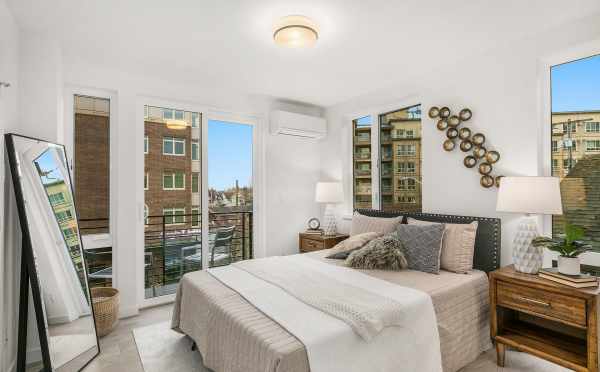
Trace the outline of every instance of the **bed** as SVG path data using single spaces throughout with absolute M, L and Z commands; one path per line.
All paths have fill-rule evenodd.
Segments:
M 205 366 L 219 372 L 251 371 L 264 372 L 310 372 L 306 348 L 297 338 L 234 291 L 206 272 L 199 271 L 187 274 L 182 279 L 177 293 L 172 322 L 172 328 L 187 335 L 193 339 L 202 354 Z M 498 219 L 417 213 L 385 212 L 361 209 L 360 214 L 383 217 L 402 215 L 428 221 L 455 223 L 479 222 L 475 246 L 474 271 L 469 274 L 458 274 L 442 271 L 439 276 L 411 270 L 397 272 L 374 270 L 360 270 L 364 274 L 406 287 L 417 289 L 431 295 L 437 321 L 443 370 L 447 372 L 454 372 L 471 362 L 491 346 L 489 334 L 488 282 L 486 273 L 498 267 L 500 247 L 500 224 Z M 333 265 L 341 265 L 342 261 L 325 258 L 328 250 L 305 254 L 309 258 Z

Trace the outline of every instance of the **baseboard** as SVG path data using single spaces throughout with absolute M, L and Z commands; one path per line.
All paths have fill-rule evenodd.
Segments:
M 135 316 L 139 314 L 139 310 L 137 307 L 133 306 L 132 307 L 122 308 L 120 308 L 119 313 L 119 317 L 120 319 Z

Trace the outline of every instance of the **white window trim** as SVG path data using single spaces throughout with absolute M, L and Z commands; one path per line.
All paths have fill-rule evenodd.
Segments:
M 251 125 L 253 129 L 253 170 L 252 181 L 254 193 L 253 198 L 253 234 L 254 256 L 258 258 L 266 256 L 266 247 L 263 243 L 266 239 L 266 216 L 264 212 L 266 196 L 266 174 L 264 170 L 266 161 L 266 137 L 268 133 L 267 121 L 263 116 L 248 112 L 232 112 L 201 104 L 159 98 L 147 95 L 138 95 L 136 99 L 136 114 L 135 131 L 138 138 L 144 134 L 144 106 L 167 107 L 177 107 L 182 111 L 196 112 L 200 114 L 200 129 L 201 193 L 201 218 L 202 240 L 208 241 L 208 188 L 207 177 L 208 171 L 207 148 L 208 120 L 216 120 Z M 135 272 L 129 267 L 126 272 L 130 281 L 135 283 L 138 307 L 145 308 L 173 302 L 175 298 L 175 294 L 146 299 L 144 289 L 144 235 L 143 214 L 144 194 L 141 175 L 144 171 L 144 157 L 140 156 L 136 158 L 136 168 L 137 178 L 136 190 L 137 210 L 135 262 Z M 208 250 L 203 250 L 203 262 L 208 263 Z M 141 140 L 137 149 L 140 154 L 143 150 Z M 122 250 L 124 255 L 129 250 Z
M 178 191 L 185 190 L 186 188 L 186 173 L 184 172 L 180 172 L 174 171 L 176 172 L 163 172 L 162 186 L 163 190 L 168 191 Z M 177 174 L 179 173 L 183 174 L 183 186 L 184 187 L 180 188 L 175 187 L 175 175 Z M 168 175 L 170 174 L 173 181 L 173 187 L 171 188 L 166 188 L 164 183 L 164 179 L 166 175 Z
M 342 136 L 343 142 L 343 153 L 349 155 L 343 157 L 344 166 L 343 167 L 342 181 L 344 188 L 345 201 L 343 205 L 344 215 L 344 219 L 351 218 L 353 211 L 353 166 L 353 154 L 354 148 L 352 126 L 353 120 L 367 116 L 371 116 L 373 121 L 371 128 L 371 166 L 372 208 L 379 209 L 381 199 L 379 174 L 381 150 L 379 142 L 380 128 L 379 115 L 386 113 L 420 104 L 422 111 L 428 101 L 421 94 L 409 94 L 403 99 L 393 103 L 373 107 L 359 111 L 352 111 L 342 114 L 343 126 L 345 132 Z M 422 153 L 422 167 L 428 154 Z M 422 200 L 423 206 L 423 210 L 426 210 L 426 201 Z M 425 116 L 422 112 L 422 126 Z M 392 176 L 396 170 L 392 167 Z
M 185 139 L 174 137 L 167 136 L 162 138 L 162 151 L 163 155 L 170 156 L 178 156 L 182 157 L 186 155 L 186 143 Z M 169 138 L 172 143 L 172 145 L 173 153 L 169 153 L 165 152 L 165 141 L 169 141 Z M 183 152 L 184 153 L 180 154 L 175 153 L 175 144 L 178 143 L 182 143 L 183 145 Z
M 191 153 L 192 151 L 191 157 L 192 161 L 200 161 L 200 141 L 197 139 L 192 139 L 191 142 Z M 194 155 L 197 155 L 197 159 L 194 159 Z M 196 150 L 194 150 L 194 147 L 196 147 Z
M 191 178 L 192 178 L 190 187 L 193 194 L 198 193 L 200 192 L 201 188 L 202 184 L 201 186 L 200 172 L 192 172 L 191 174 Z M 198 190 L 194 191 L 193 184 L 194 186 L 194 178 L 197 178 L 197 182 Z
M 149 154 L 149 138 L 146 134 L 144 137 L 144 154 Z
M 186 209 L 184 208 L 163 208 L 163 217 L 165 220 L 165 225 L 172 226 L 178 225 L 182 225 L 186 224 L 186 218 L 185 213 L 186 215 Z M 179 222 L 169 223 L 166 222 L 166 212 L 168 211 L 172 211 L 173 215 L 172 214 L 173 221 L 175 221 L 176 213 L 177 212 L 182 212 L 183 222 Z
M 192 207 L 191 210 L 190 222 L 190 226 L 194 228 L 197 228 L 201 226 L 200 222 L 201 220 L 201 216 L 199 212 L 201 211 L 201 208 L 199 207 Z M 197 213 L 198 213 L 198 221 L 197 219 L 198 224 L 194 224 L 194 214 Z
M 538 81 L 539 83 L 538 96 L 540 100 L 538 115 L 538 131 L 541 135 L 541 139 L 538 142 L 538 175 L 551 176 L 552 172 L 551 158 L 552 160 L 551 141 L 552 136 L 551 119 L 551 67 L 557 65 L 600 54 L 600 39 L 585 42 L 566 49 L 561 52 L 542 58 L 538 60 Z M 551 236 L 552 232 L 552 216 L 543 216 L 541 219 L 541 235 Z M 544 267 L 551 266 L 551 260 L 557 256 L 546 251 L 544 257 Z M 591 263 L 596 265 L 599 263 Z

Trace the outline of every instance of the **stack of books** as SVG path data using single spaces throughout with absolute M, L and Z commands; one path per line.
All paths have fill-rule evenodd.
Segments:
M 308 229 L 303 233 L 306 234 L 317 235 L 321 235 L 323 234 L 323 230 L 319 229 Z
M 598 287 L 598 277 L 589 274 L 571 275 L 567 275 L 559 273 L 557 268 L 545 268 L 540 270 L 539 276 L 545 279 L 549 280 L 572 287 L 577 288 L 583 288 Z

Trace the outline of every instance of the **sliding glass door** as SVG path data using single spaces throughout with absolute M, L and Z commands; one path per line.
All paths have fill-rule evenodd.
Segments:
M 182 275 L 209 267 L 225 265 L 253 257 L 252 241 L 253 223 L 253 150 L 254 126 L 236 122 L 211 119 L 201 112 L 157 105 L 145 105 L 144 111 L 144 299 L 149 300 L 174 294 Z

